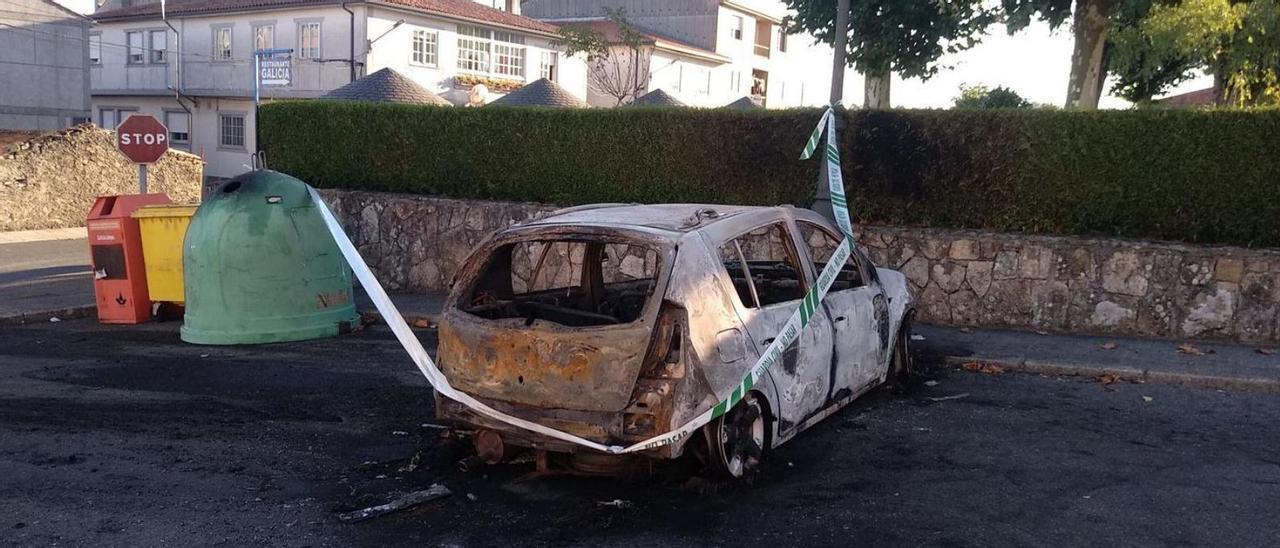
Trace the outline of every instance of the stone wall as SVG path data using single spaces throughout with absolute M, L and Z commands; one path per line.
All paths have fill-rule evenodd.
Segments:
M 877 264 L 903 271 L 917 294 L 919 319 L 930 323 L 1156 337 L 1280 341 L 1280 251 L 1222 247 L 1207 247 L 1148 241 L 1042 236 L 976 231 L 868 226 L 859 227 L 860 242 Z M 555 207 L 537 204 L 456 200 L 420 196 L 325 190 L 325 194 L 368 262 L 388 288 L 422 291 L 443 291 L 470 250 L 491 232 L 517 222 L 544 216 Z
M 115 149 L 113 132 L 87 124 L 10 145 L 0 152 L 0 231 L 75 227 L 84 225 L 85 217 L 97 196 L 136 193 L 138 189 L 137 168 Z M 163 159 L 148 167 L 148 192 L 164 192 L 177 203 L 196 203 L 200 197 L 204 162 L 197 156 L 179 151 L 170 151 Z
M 916 291 L 920 317 L 923 321 L 954 325 L 1011 327 L 1055 331 L 1180 338 L 1215 338 L 1254 341 L 1280 341 L 1276 323 L 1280 307 L 1280 251 L 1222 247 L 1208 247 L 1146 241 L 1043 236 L 987 232 L 891 227 L 864 227 L 861 240 L 876 263 L 903 271 Z

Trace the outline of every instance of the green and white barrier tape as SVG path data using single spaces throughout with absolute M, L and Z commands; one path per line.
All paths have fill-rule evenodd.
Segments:
M 809 159 L 816 149 L 824 131 L 827 135 L 828 182 L 836 220 L 844 238 L 797 309 L 792 314 L 777 336 L 739 383 L 726 393 L 718 394 L 718 403 L 677 429 L 628 446 L 606 445 L 498 411 L 471 396 L 452 387 L 416 337 L 319 194 L 309 186 L 310 194 L 340 250 L 385 321 L 432 387 L 440 394 L 465 406 L 474 412 L 492 419 L 552 438 L 612 454 L 622 454 L 648 450 L 679 442 L 734 407 L 781 357 L 785 349 L 794 342 L 812 317 L 853 250 L 853 234 L 845 198 L 835 131 L 834 111 L 830 107 L 824 114 L 808 140 L 801 159 Z

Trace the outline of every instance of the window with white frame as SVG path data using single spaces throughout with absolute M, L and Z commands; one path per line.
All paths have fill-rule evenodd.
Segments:
M 730 33 L 731 37 L 736 40 L 743 40 L 745 21 L 743 17 L 738 15 L 731 16 Z
M 527 52 L 524 36 L 512 33 L 465 25 L 458 25 L 458 69 L 465 72 L 482 73 L 521 79 L 525 77 Z
M 212 47 L 212 58 L 216 61 L 227 61 L 232 59 L 232 26 L 217 26 L 212 29 L 213 42 Z
M 138 110 L 136 107 L 104 107 L 99 109 L 99 127 L 107 129 L 113 130 L 127 117 Z
M 190 115 L 184 111 L 164 111 L 164 122 L 169 132 L 169 138 L 172 145 L 185 146 L 190 144 Z
M 298 43 L 297 54 L 299 58 L 306 59 L 317 59 L 321 56 L 320 42 L 321 22 L 302 22 L 298 24 Z
M 737 70 L 730 71 L 729 88 L 731 92 L 740 92 L 742 88 L 742 72 Z
M 219 147 L 224 148 L 228 148 L 241 149 L 245 148 L 245 117 L 241 114 L 231 114 L 219 113 Z
M 704 74 L 699 79 L 697 83 L 699 84 L 698 93 L 702 95 L 709 95 L 711 88 L 711 78 L 712 74 L 711 70 L 703 68 L 705 69 L 700 69 Z
M 151 30 L 149 34 L 150 62 L 154 64 L 162 64 L 166 63 L 167 47 L 167 31 L 163 30 Z
M 253 26 L 253 41 L 255 50 L 275 49 L 274 34 L 274 25 L 270 24 L 261 24 Z
M 494 50 L 495 55 L 494 72 L 500 75 L 510 77 L 523 79 L 525 76 L 526 47 L 500 43 L 494 43 Z
M 102 52 L 102 45 L 101 34 L 97 33 L 92 33 L 89 38 L 89 63 L 92 65 L 100 65 L 102 60 L 101 54 Z
M 685 74 L 684 65 L 680 64 L 676 66 L 676 73 L 674 85 L 674 89 L 678 92 L 683 91 L 683 87 L 684 79 Z
M 143 64 L 145 60 L 144 43 L 144 37 L 142 31 L 131 31 L 126 32 L 127 54 L 127 64 Z
M 457 68 L 462 71 L 488 73 L 490 69 L 491 42 L 487 39 L 491 37 L 492 32 L 482 28 L 459 25 L 458 30 L 458 57 Z
M 433 67 L 437 66 L 438 62 L 438 33 L 433 31 L 421 30 L 414 30 L 412 34 L 411 63 L 417 65 Z
M 540 57 L 540 78 L 544 78 L 553 81 L 557 81 L 558 63 L 558 52 L 546 51 L 542 51 Z

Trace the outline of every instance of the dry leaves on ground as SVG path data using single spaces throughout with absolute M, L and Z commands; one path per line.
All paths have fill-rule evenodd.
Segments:
M 1114 350 L 1119 346 L 1114 342 L 1109 342 L 1098 345 L 1099 348 L 1105 350 Z
M 1213 349 L 1206 351 L 1200 349 L 1191 343 L 1182 343 L 1177 348 L 1177 352 L 1179 353 L 1196 356 L 1202 356 L 1202 355 L 1214 353 Z
M 986 374 L 1000 374 L 1005 371 L 1004 367 L 993 363 L 985 362 L 969 362 L 962 366 L 965 371 L 978 372 Z
M 432 325 L 430 321 L 424 318 L 418 318 L 413 320 L 412 325 L 415 328 L 424 329 L 432 327 Z
M 1121 380 L 1121 377 L 1119 375 L 1112 373 L 1105 373 L 1095 378 L 1100 383 L 1104 385 L 1110 385 L 1115 383 Z

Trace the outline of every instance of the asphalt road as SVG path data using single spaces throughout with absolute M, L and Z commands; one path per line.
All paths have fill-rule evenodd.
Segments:
M 0 318 L 33 312 L 92 305 L 94 301 L 88 246 L 86 239 L 72 239 L 0 244 Z
M 723 483 L 671 467 L 641 478 L 530 477 L 531 464 L 497 466 L 464 473 L 454 464 L 466 451 L 423 424 L 432 420 L 430 391 L 387 331 L 376 328 L 334 340 L 243 348 L 199 347 L 178 343 L 174 324 L 106 328 L 81 320 L 0 329 L 0 545 L 412 545 L 416 546 L 783 545 L 1183 545 L 1274 546 L 1280 537 L 1280 397 L 1021 375 L 937 371 L 936 383 L 906 395 L 873 393 L 770 454 L 762 472 L 751 483 Z M 334 516 L 438 483 L 454 491 L 451 497 L 357 524 L 343 524 Z M 433 347 L 433 331 L 421 331 L 423 340 Z

